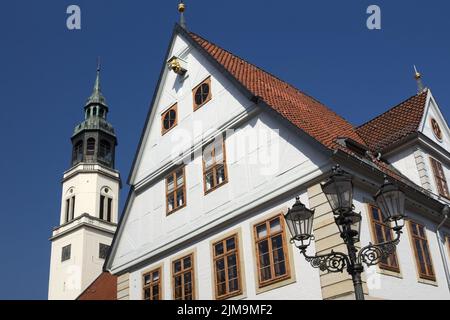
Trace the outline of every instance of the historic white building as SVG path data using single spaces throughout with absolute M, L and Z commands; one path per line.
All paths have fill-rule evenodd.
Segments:
M 406 193 L 406 225 L 395 254 L 378 266 L 366 268 L 363 275 L 365 295 L 371 299 L 450 299 L 448 266 L 450 223 L 443 213 L 450 197 L 447 181 L 450 177 L 450 130 L 430 90 L 420 88 L 419 93 L 362 126 L 355 127 L 316 100 L 270 74 L 176 24 L 128 182 L 131 189 L 105 268 L 118 277 L 117 299 L 353 299 L 353 285 L 347 273 L 327 274 L 312 268 L 289 241 L 290 237 L 283 216 L 299 196 L 306 206 L 315 210 L 314 230 L 315 240 L 308 250 L 309 255 L 346 250 L 320 185 L 328 176 L 336 163 L 353 175 L 355 211 L 362 213 L 361 246 L 388 240 L 391 232 L 382 221 L 373 197 L 386 175 Z M 54 259 L 59 267 L 61 250 L 65 242 L 58 245 Z
M 49 286 L 48 299 L 67 300 L 76 299 L 102 272 L 102 268 L 108 253 L 117 226 L 118 218 L 119 192 L 121 185 L 119 172 L 114 169 L 115 153 L 117 142 L 113 127 L 107 120 L 108 108 L 100 89 L 100 70 L 98 69 L 94 89 L 85 107 L 85 120 L 75 127 L 74 133 L 71 139 L 73 145 L 70 169 L 64 173 L 62 184 L 62 194 L 60 220 L 60 225 L 54 229 L 51 239 L 52 246 L 51 251 Z

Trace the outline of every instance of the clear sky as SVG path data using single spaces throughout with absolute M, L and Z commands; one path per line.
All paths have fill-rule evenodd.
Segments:
M 74 126 L 83 119 L 83 106 L 93 87 L 97 55 L 102 57 L 102 87 L 110 108 L 110 120 L 118 134 L 117 166 L 125 183 L 120 197 L 122 208 L 128 189 L 126 182 L 173 27 L 178 18 L 177 0 L 70 0 L 3 0 L 0 6 L 0 132 L 1 139 L 0 226 L 0 299 L 47 299 L 51 230 L 58 224 L 59 218 L 62 173 L 68 169 L 71 152 L 70 138 Z M 423 1 L 409 0 L 386 1 L 378 0 L 318 0 L 310 1 L 288 0 L 273 1 L 235 0 L 187 0 L 186 17 L 189 29 L 287 81 L 321 101 L 357 126 L 416 93 L 412 65 L 417 64 L 446 117 L 450 119 L 450 35 L 449 2 L 438 0 Z M 81 31 L 69 31 L 66 27 L 66 8 L 74 3 L 81 7 L 82 18 Z M 366 8 L 372 4 L 380 5 L 382 15 L 381 30 L 369 31 L 366 26 Z

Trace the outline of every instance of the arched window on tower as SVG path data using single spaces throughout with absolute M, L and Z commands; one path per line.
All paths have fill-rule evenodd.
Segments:
M 112 214 L 112 209 L 113 201 L 111 193 L 111 189 L 107 187 L 106 187 L 101 190 L 100 199 L 99 218 L 102 220 L 109 222 L 113 222 L 112 219 L 113 219 Z
M 89 138 L 87 141 L 87 149 L 86 154 L 89 155 L 94 155 L 95 151 L 95 146 L 96 142 L 94 138 Z
M 107 162 L 108 164 L 111 163 L 112 159 L 111 145 L 108 141 L 104 140 L 101 140 L 99 150 L 99 158 Z
M 67 223 L 73 220 L 74 220 L 75 210 L 75 197 L 74 190 L 72 187 L 67 193 L 65 206 L 64 223 Z
M 72 159 L 72 163 L 75 164 L 81 162 L 83 159 L 83 141 L 79 141 L 74 145 Z

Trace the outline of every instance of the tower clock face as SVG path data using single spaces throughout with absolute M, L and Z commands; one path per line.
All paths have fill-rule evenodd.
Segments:
M 437 121 L 433 118 L 431 120 L 431 124 L 433 132 L 435 136 L 438 140 L 442 140 L 442 132 L 440 127 Z

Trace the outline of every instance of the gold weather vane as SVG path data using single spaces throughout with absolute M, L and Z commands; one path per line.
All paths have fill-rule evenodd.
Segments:
M 179 5 L 178 6 L 178 11 L 180 14 L 180 24 L 185 30 L 186 28 L 186 24 L 184 14 L 186 7 L 183 1 L 180 1 Z
M 426 89 L 423 84 L 422 79 L 422 74 L 419 72 L 418 71 L 415 65 L 414 64 L 415 78 L 417 83 L 418 91 L 419 94 L 425 91 Z

